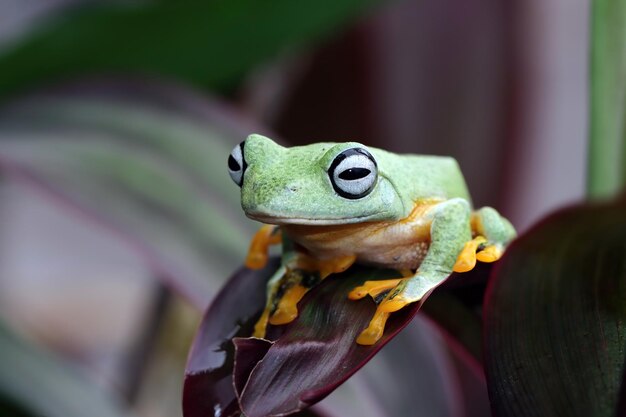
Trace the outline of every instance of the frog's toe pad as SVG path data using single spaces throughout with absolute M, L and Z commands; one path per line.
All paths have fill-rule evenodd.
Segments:
M 453 268 L 453 272 L 461 273 L 471 271 L 475 267 L 476 263 L 476 258 L 475 253 L 474 255 L 464 256 L 459 256 Z
M 381 311 L 389 313 L 395 312 L 401 309 L 407 305 L 418 300 L 408 300 L 401 296 L 398 296 L 391 299 L 386 299 L 380 303 L 379 307 L 378 307 Z
M 350 300 L 356 300 L 361 299 L 368 295 L 375 299 L 381 294 L 397 286 L 402 279 L 391 279 L 389 280 L 382 280 L 366 281 L 363 285 L 356 287 L 347 295 Z
M 308 289 L 303 286 L 298 284 L 288 289 L 280 300 L 276 310 L 269 319 L 269 323 L 273 325 L 280 325 L 289 323 L 295 319 L 298 315 L 297 304 L 308 290 Z
M 269 310 L 266 308 L 257 322 L 254 327 L 254 331 L 252 337 L 260 338 L 264 338 L 265 337 L 267 325 L 270 314 Z
M 256 270 L 264 268 L 268 261 L 268 255 L 264 253 L 260 252 L 251 251 L 246 258 L 245 265 L 247 268 Z
M 409 298 L 405 292 L 407 281 L 401 279 L 378 281 L 369 281 L 364 284 L 379 282 L 377 283 L 384 283 L 384 289 L 378 294 L 386 294 L 382 300 L 378 305 L 375 313 L 367 328 L 363 330 L 357 339 L 357 343 L 361 345 L 373 345 L 381 338 L 384 332 L 386 322 L 391 313 L 399 310 L 407 305 L 419 300 L 414 297 Z M 376 288 L 380 290 L 382 286 Z
M 245 266 L 251 269 L 261 269 L 268 263 L 268 250 L 270 245 L 281 243 L 281 235 L 280 230 L 277 226 L 271 225 L 263 225 L 252 239 L 247 257 L 245 262 Z
M 298 315 L 298 309 L 294 306 L 289 306 L 285 308 L 279 307 L 269 319 L 269 323 L 273 325 L 281 325 L 289 323 L 293 321 Z
M 382 336 L 384 332 L 386 322 L 389 316 L 389 313 L 383 312 L 378 309 L 370 322 L 367 328 L 360 333 L 356 340 L 357 344 L 362 345 L 374 345 Z
M 476 259 L 482 262 L 488 263 L 496 261 L 502 257 L 503 251 L 501 248 L 496 245 L 488 245 L 481 251 L 476 254 Z
M 458 256 L 455 264 L 452 271 L 459 273 L 471 271 L 475 267 L 477 259 L 476 252 L 480 245 L 485 243 L 486 239 L 482 236 L 478 236 L 466 243 L 461 251 Z
M 368 289 L 363 286 L 358 286 L 360 287 L 356 287 L 348 294 L 348 298 L 351 300 L 358 300 L 363 298 L 368 295 Z

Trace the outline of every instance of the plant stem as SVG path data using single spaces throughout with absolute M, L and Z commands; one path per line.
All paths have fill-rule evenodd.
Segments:
M 621 190 L 626 183 L 626 33 L 626 3 L 622 0 L 592 0 L 590 86 L 590 129 L 587 190 L 590 198 L 605 198 L 613 196 Z

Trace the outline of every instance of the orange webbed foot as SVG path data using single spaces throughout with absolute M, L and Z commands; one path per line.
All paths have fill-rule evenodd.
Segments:
M 475 267 L 477 259 L 476 253 L 480 246 L 486 243 L 486 239 L 482 236 L 478 236 L 473 239 L 465 243 L 465 245 L 459 254 L 453 269 L 454 272 L 467 272 L 471 270 Z

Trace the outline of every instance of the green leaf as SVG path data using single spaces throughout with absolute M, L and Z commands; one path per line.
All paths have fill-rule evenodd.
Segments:
M 611 197 L 626 186 L 626 2 L 619 0 L 593 0 L 592 5 L 590 110 L 590 138 L 588 188 L 589 195 L 593 197 Z
M 19 338 L 0 322 L 0 411 L 3 415 L 20 417 L 33 416 L 60 417 L 131 417 L 129 413 L 123 411 L 121 404 L 72 368 L 58 360 L 50 354 Z
M 613 416 L 617 408 L 626 350 L 626 199 L 609 205 L 575 207 L 552 215 L 513 243 L 497 266 L 490 282 L 484 313 L 486 373 L 495 416 Z
M 160 84 L 113 81 L 101 81 L 65 87 L 56 92 L 36 95 L 7 106 L 0 114 L 0 165 L 10 177 L 35 187 L 55 202 L 123 237 L 131 249 L 142 255 L 159 276 L 200 308 L 204 308 L 221 282 L 244 257 L 253 225 L 239 209 L 239 189 L 227 174 L 226 161 L 232 148 L 257 128 L 244 120 L 237 119 L 216 104 L 180 89 Z
M 199 85 L 212 88 L 229 88 L 250 69 L 288 47 L 295 47 L 329 34 L 364 9 L 374 4 L 375 0 L 311 0 L 294 2 L 290 0 L 259 1 L 253 0 L 219 0 L 188 2 L 104 2 L 75 10 L 50 22 L 17 44 L 0 58 L 0 95 L 37 83 L 89 73 L 108 71 L 157 74 L 171 76 Z

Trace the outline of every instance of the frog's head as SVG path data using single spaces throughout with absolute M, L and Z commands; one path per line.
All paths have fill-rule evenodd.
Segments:
M 228 161 L 229 172 L 232 178 L 241 188 L 241 205 L 247 216 L 265 223 L 323 225 L 342 224 L 391 219 L 396 219 L 402 211 L 402 202 L 391 182 L 386 179 L 375 157 L 375 152 L 356 142 L 338 143 L 320 143 L 304 146 L 286 148 L 265 137 L 254 134 L 233 149 Z

